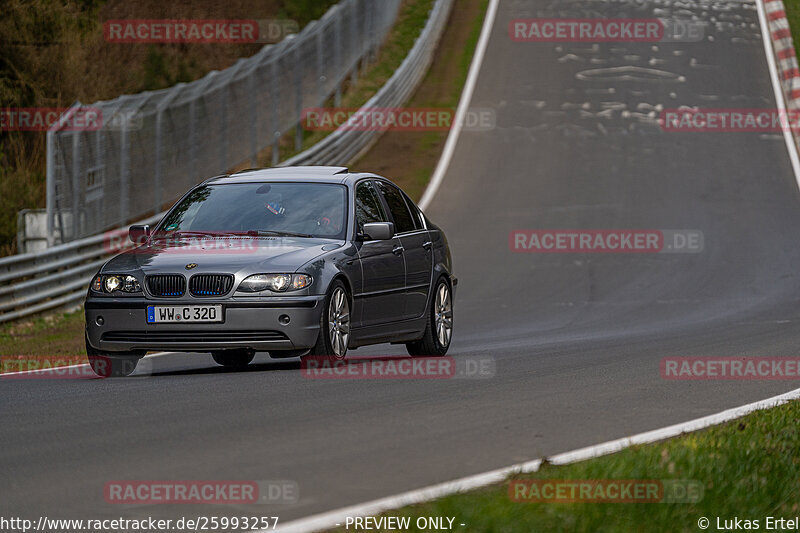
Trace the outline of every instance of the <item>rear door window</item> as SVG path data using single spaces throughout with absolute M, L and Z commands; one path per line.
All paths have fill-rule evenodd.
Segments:
M 394 221 L 395 229 L 396 233 L 413 232 L 416 228 L 415 222 L 402 194 L 397 188 L 383 181 L 377 181 L 378 186 L 388 207 Z

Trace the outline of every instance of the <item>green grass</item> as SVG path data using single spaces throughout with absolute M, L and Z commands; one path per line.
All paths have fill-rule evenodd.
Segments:
M 426 25 L 430 11 L 434 4 L 434 0 L 405 0 L 401 6 L 398 18 L 374 61 L 368 64 L 366 72 L 359 72 L 357 83 L 353 85 L 347 85 L 341 99 L 339 108 L 359 108 L 371 98 L 391 77 L 411 50 L 417 38 Z M 289 132 L 281 140 L 281 160 L 285 160 L 299 153 L 294 147 L 295 132 Z M 331 133 L 327 131 L 304 130 L 301 151 L 306 150 Z M 259 157 L 259 166 L 271 166 L 271 151 L 265 150 Z M 332 97 L 323 107 L 333 107 L 334 103 Z
M 510 500 L 507 483 L 385 513 L 390 516 L 409 516 L 414 521 L 419 516 L 447 516 L 456 518 L 456 524 L 465 523 L 463 531 L 500 533 L 505 532 L 565 531 L 574 532 L 618 532 L 641 531 L 653 532 L 700 531 L 697 524 L 700 517 L 706 517 L 712 522 L 707 531 L 717 531 L 716 519 L 758 519 L 761 531 L 766 529 L 766 516 L 792 518 L 800 515 L 800 402 L 794 401 L 779 407 L 754 413 L 736 421 L 660 443 L 632 448 L 613 455 L 565 466 L 544 465 L 535 475 L 516 475 L 513 479 L 621 479 L 666 480 L 671 479 L 696 480 L 704 486 L 704 497 L 697 503 L 519 503 Z
M 19 320 L 11 323 L 0 325 L 0 357 L 33 355 L 40 356 L 70 356 L 85 355 L 84 336 L 84 318 L 83 309 L 65 314 L 54 314 Z
M 798 41 L 800 38 L 800 0 L 784 0 L 785 9 L 792 33 L 795 44 L 795 49 L 797 49 Z
M 458 74 L 456 79 L 452 80 L 444 97 L 436 101 L 414 102 L 421 107 L 442 107 L 456 109 L 458 105 L 482 28 L 484 19 L 484 15 L 488 6 L 488 0 L 481 2 L 481 15 L 473 20 L 468 39 L 464 48 L 458 51 L 457 56 L 454 58 L 458 65 Z M 413 182 L 407 185 L 405 190 L 413 198 L 418 201 L 421 197 L 435 168 L 435 164 L 415 169 Z M 443 146 L 449 132 L 431 131 L 420 137 L 417 141 L 415 149 L 418 153 L 424 153 L 439 145 Z
M 408 108 L 441 108 L 456 110 L 472 60 L 488 5 L 488 0 L 464 2 L 453 7 L 462 11 L 453 12 L 432 66 L 423 80 L 419 89 L 404 106 Z M 416 201 L 422 196 L 436 165 L 448 135 L 450 131 L 425 131 L 421 132 L 389 131 L 373 147 L 370 151 L 353 164 L 354 168 L 377 169 L 396 183 Z M 460 31 L 460 27 L 468 29 L 465 37 Z

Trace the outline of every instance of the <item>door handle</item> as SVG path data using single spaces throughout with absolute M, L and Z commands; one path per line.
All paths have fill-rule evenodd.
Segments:
M 425 241 L 427 242 L 423 243 L 422 247 L 427 250 L 431 250 L 432 246 L 432 242 L 430 241 Z
M 393 248 L 392 251 L 393 254 L 398 255 L 402 254 L 404 251 L 404 250 L 403 246 L 398 245 Z

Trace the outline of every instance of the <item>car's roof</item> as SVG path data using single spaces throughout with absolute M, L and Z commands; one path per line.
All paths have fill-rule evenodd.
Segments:
M 313 181 L 325 183 L 343 183 L 352 182 L 367 174 L 357 173 L 351 173 L 348 168 L 335 166 L 295 166 L 291 167 L 281 167 L 250 169 L 241 171 L 228 175 L 222 175 L 206 180 L 205 184 L 251 183 L 256 182 L 281 181 Z

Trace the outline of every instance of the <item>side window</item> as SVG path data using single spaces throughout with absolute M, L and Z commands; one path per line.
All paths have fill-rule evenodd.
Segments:
M 421 211 L 419 209 L 404 192 L 403 195 L 410 210 L 415 224 L 415 228 L 419 230 L 425 228 L 424 224 Z
M 414 221 L 406 203 L 400 191 L 394 187 L 381 181 L 377 181 L 378 186 L 382 193 L 394 220 L 395 228 L 396 233 L 400 233 L 412 231 L 416 230 Z
M 371 181 L 365 181 L 358 184 L 356 190 L 355 195 L 357 230 L 362 231 L 364 223 L 381 222 L 385 222 L 386 218 L 381 207 L 379 199 Z

